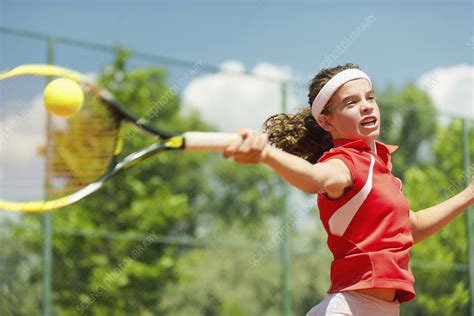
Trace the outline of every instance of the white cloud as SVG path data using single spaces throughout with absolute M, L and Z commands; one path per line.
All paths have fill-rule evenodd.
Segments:
M 417 82 L 418 86 L 426 91 L 433 100 L 437 108 L 443 112 L 469 118 L 474 118 L 474 104 L 473 100 L 474 80 L 474 66 L 470 65 L 455 65 L 455 66 L 443 68 L 437 68 L 421 76 Z
M 221 64 L 219 68 L 220 68 L 222 72 L 228 72 L 241 73 L 245 72 L 245 68 L 243 64 L 238 61 L 233 60 L 229 60 Z
M 25 103 L 31 105 L 28 107 L 24 107 L 25 102 L 11 102 L 3 104 L 2 114 L 5 115 L 0 118 L 0 198 L 15 200 L 24 200 L 28 198 L 36 199 L 40 198 L 41 192 L 36 191 L 33 193 L 32 188 L 34 188 L 36 183 L 40 182 L 44 174 L 44 159 L 38 153 L 41 148 L 43 148 L 46 142 L 45 131 L 45 111 L 41 96 L 37 96 L 32 101 Z M 4 109 L 18 109 L 13 113 Z M 26 189 L 22 189 L 25 185 Z
M 44 130 L 45 132 L 45 111 L 41 96 L 36 96 L 30 104 L 33 106 L 25 108 L 20 112 L 14 113 L 0 119 L 0 159 L 3 167 L 6 164 L 15 162 L 25 164 L 34 159 L 33 152 L 45 144 Z M 11 104 L 6 107 L 12 107 L 21 105 Z
M 277 66 L 267 63 L 259 63 L 249 73 L 267 78 L 267 80 L 254 76 L 244 75 L 245 69 L 243 64 L 237 61 L 228 61 L 221 65 L 222 72 L 202 76 L 193 80 L 184 90 L 182 94 L 183 110 L 191 108 L 198 109 L 206 120 L 214 124 L 222 131 L 234 132 L 238 127 L 259 129 L 266 118 L 273 114 L 281 112 L 281 87 L 278 80 L 287 80 L 293 77 L 290 69 Z M 296 104 L 296 98 L 290 91 L 287 95 L 288 104 Z

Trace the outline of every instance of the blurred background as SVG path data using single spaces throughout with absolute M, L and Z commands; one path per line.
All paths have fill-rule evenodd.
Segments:
M 108 90 L 139 117 L 151 115 L 153 124 L 175 131 L 196 130 L 235 131 L 239 126 L 258 129 L 268 116 L 281 112 L 294 112 L 307 105 L 307 83 L 321 69 L 351 62 L 360 65 L 373 79 L 382 113 L 381 141 L 401 146 L 393 157 L 393 173 L 404 181 L 403 191 L 414 211 L 439 203 L 463 189 L 474 169 L 474 70 L 473 1 L 369 1 L 92 1 L 0 0 L 0 69 L 4 71 L 20 64 L 52 63 L 80 71 Z M 326 246 L 326 235 L 319 220 L 315 196 L 308 196 L 284 184 L 266 166 L 242 166 L 222 159 L 220 154 L 189 154 L 167 153 L 151 159 L 110 182 L 103 190 L 75 205 L 51 214 L 20 216 L 0 211 L 0 315 L 302 315 L 322 300 L 329 286 L 329 269 L 332 258 Z M 401 315 L 474 315 L 472 303 L 473 258 L 470 213 L 466 212 L 441 232 L 413 248 L 411 266 L 416 278 L 417 299 L 402 305 Z M 2 108 L 8 95 L 0 94 L 0 183 L 7 188 L 6 166 L 16 159 L 28 160 L 23 151 L 34 146 L 37 133 L 45 128 L 47 114 L 36 101 L 40 96 L 24 92 L 21 115 L 13 116 Z M 137 136 L 132 138 L 128 150 L 141 148 L 146 141 Z M 22 142 L 10 143 L 8 134 L 22 130 Z

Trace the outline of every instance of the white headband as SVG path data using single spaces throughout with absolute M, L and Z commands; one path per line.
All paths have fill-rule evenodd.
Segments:
M 312 116 L 316 119 L 337 89 L 339 89 L 343 85 L 348 82 L 355 79 L 366 79 L 372 87 L 371 81 L 367 74 L 362 71 L 358 69 L 348 69 L 338 73 L 327 82 L 320 91 L 314 100 L 312 104 Z

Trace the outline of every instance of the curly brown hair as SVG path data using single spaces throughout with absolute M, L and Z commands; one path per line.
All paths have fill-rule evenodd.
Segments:
M 311 112 L 311 105 L 319 92 L 322 88 L 333 76 L 342 71 L 348 69 L 361 69 L 357 65 L 349 63 L 343 65 L 339 65 L 333 68 L 323 69 L 310 81 L 308 97 L 309 108 L 307 107 L 303 108 L 294 114 L 286 113 L 282 113 L 276 114 L 268 118 L 263 124 L 263 130 L 267 133 L 270 143 L 278 148 L 290 153 L 298 156 L 312 163 L 316 163 L 319 158 L 327 151 L 333 147 L 331 134 L 318 125 Z M 326 105 L 321 114 L 330 115 L 331 111 L 330 107 Z

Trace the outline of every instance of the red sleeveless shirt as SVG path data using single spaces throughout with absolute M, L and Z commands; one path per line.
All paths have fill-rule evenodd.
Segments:
M 318 204 L 321 220 L 328 235 L 327 243 L 334 257 L 331 267 L 331 286 L 328 293 L 375 288 L 388 288 L 397 290 L 397 298 L 399 302 L 406 302 L 415 298 L 414 277 L 409 266 L 410 252 L 413 242 L 409 217 L 409 206 L 401 190 L 402 185 L 400 180 L 392 175 L 390 155 L 399 147 L 376 142 L 376 154 L 364 140 L 334 140 L 334 148 L 324 154 L 317 162 L 322 162 L 331 159 L 339 159 L 346 164 L 351 174 L 353 182 L 352 188 L 338 199 L 331 199 L 324 193 L 318 193 Z

